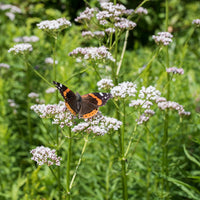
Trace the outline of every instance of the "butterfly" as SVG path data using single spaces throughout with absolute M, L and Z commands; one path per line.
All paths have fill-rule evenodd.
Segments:
M 80 118 L 90 118 L 95 115 L 97 114 L 98 110 L 99 107 L 105 105 L 106 103 L 112 96 L 110 93 L 91 93 L 83 95 L 82 96 L 78 93 L 76 93 L 76 94 L 67 87 L 59 82 L 53 81 L 53 83 L 58 89 L 63 97 L 65 101 L 65 104 L 68 110 L 74 115 L 79 115 Z

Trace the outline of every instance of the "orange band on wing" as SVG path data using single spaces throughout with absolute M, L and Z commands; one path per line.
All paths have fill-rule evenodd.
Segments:
M 98 109 L 95 109 L 89 113 L 83 115 L 81 118 L 89 118 L 95 115 L 98 111 Z
M 66 101 L 65 104 L 68 110 L 74 115 L 78 114 L 70 107 L 70 106 Z
M 102 100 L 98 98 L 98 97 L 91 93 L 89 95 L 97 100 L 97 105 L 100 106 L 102 105 Z
M 64 91 L 63 92 L 64 97 L 66 97 L 68 92 L 71 90 L 68 88 Z

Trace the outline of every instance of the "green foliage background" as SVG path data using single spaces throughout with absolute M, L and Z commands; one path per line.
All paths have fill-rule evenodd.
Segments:
M 37 28 L 36 24 L 43 20 L 48 20 L 65 17 L 73 23 L 71 28 L 62 32 L 58 39 L 56 54 L 58 77 L 59 82 L 66 82 L 69 88 L 82 94 L 97 90 L 97 77 L 92 69 L 86 67 L 67 55 L 76 47 L 98 45 L 95 41 L 85 41 L 81 35 L 81 27 L 72 20 L 85 8 L 86 2 L 79 0 L 42 1 L 34 0 L 22 1 L 18 0 L 8 1 L 1 2 L 14 4 L 22 9 L 23 14 L 17 14 L 14 21 L 9 20 L 1 10 L 0 17 L 0 63 L 6 63 L 12 66 L 8 70 L 0 68 L 0 184 L 0 199 L 10 199 L 14 200 L 21 199 L 58 199 L 57 184 L 55 179 L 47 166 L 38 167 L 31 159 L 30 150 L 41 145 L 52 147 L 54 143 L 50 138 L 55 136 L 56 131 L 50 120 L 41 120 L 35 113 L 31 112 L 32 138 L 27 133 L 27 115 L 26 76 L 24 62 L 19 56 L 13 56 L 6 51 L 14 45 L 13 39 L 25 35 L 35 35 L 40 38 L 39 42 L 33 44 L 33 51 L 29 57 L 32 66 L 51 82 L 53 81 L 52 72 L 52 67 L 44 63 L 45 57 L 52 57 L 52 39 Z M 199 70 L 200 52 L 200 30 L 196 29 L 185 47 L 184 43 L 192 32 L 192 20 L 200 17 L 200 6 L 199 1 L 176 0 L 169 0 L 169 24 L 174 38 L 169 50 L 170 66 L 182 66 L 185 72 L 183 76 L 175 76 L 171 85 L 171 99 L 185 106 L 185 109 L 191 112 L 191 116 L 186 119 L 180 119 L 176 113 L 171 111 L 169 121 L 169 175 L 168 179 L 170 187 L 170 199 L 179 200 L 200 199 L 200 139 L 199 135 L 200 87 L 200 74 Z M 150 1 L 142 5 L 148 9 L 149 14 L 143 17 L 135 30 L 131 31 L 129 35 L 128 44 L 119 77 L 119 81 L 136 81 L 138 86 L 142 86 L 148 78 L 148 85 L 155 85 L 165 97 L 166 85 L 166 73 L 164 73 L 164 53 L 160 53 L 156 60 L 152 63 L 151 72 L 143 77 L 137 78 L 141 67 L 147 64 L 154 52 L 155 46 L 152 35 L 159 31 L 164 30 L 165 10 L 165 1 Z M 150 200 L 164 199 L 159 183 L 161 182 L 161 152 L 164 116 L 162 111 L 158 110 L 156 114 L 148 123 L 149 135 L 143 126 L 139 127 L 138 134 L 134 136 L 134 144 L 131 148 L 127 162 L 128 168 L 128 185 L 129 199 L 149 199 L 146 195 L 150 190 Z M 73 199 L 97 199 L 121 199 L 120 170 L 119 161 L 115 154 L 116 148 L 110 142 L 110 135 L 92 137 L 86 150 L 72 191 Z M 55 94 L 45 94 L 46 89 L 50 87 L 32 71 L 30 71 L 31 79 L 30 83 L 31 91 L 39 93 L 40 97 L 46 104 L 55 103 Z M 82 140 L 73 140 L 73 170 L 76 166 L 83 144 Z M 131 109 L 128 113 L 126 133 L 132 134 L 134 126 L 132 116 L 136 117 Z M 100 111 L 110 116 L 114 116 L 114 106 L 111 101 Z M 134 10 L 142 1 L 132 1 L 124 0 L 119 2 Z M 17 105 L 17 113 L 9 106 L 8 99 L 14 99 Z M 67 144 L 62 147 L 62 159 L 66 161 Z M 93 0 L 88 3 L 92 6 L 98 5 L 98 1 Z M 123 47 L 123 40 L 119 44 L 119 50 Z M 62 167 L 62 174 L 66 171 L 66 167 Z M 138 143 L 139 133 L 143 136 Z M 126 135 L 126 143 L 130 137 Z M 114 145 L 118 139 L 114 137 Z

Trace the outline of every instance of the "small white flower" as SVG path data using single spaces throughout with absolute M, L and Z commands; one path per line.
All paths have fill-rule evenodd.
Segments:
M 140 119 L 136 119 L 137 124 L 140 125 L 148 121 L 149 120 L 149 116 L 147 116 L 144 114 L 143 114 L 138 118 Z
M 120 18 L 119 21 L 114 24 L 116 28 L 122 29 L 126 29 L 131 30 L 135 28 L 136 27 L 136 23 L 129 20 L 125 18 Z
M 110 79 L 103 79 L 98 82 L 97 83 L 98 88 L 99 90 L 103 89 L 107 90 L 114 86 L 113 81 Z
M 83 31 L 82 34 L 83 37 L 94 37 L 94 34 L 90 31 Z
M 22 36 L 24 37 L 20 37 L 14 38 L 14 40 L 13 41 L 18 43 L 21 42 L 28 43 L 32 42 L 36 42 L 40 40 L 39 39 L 37 36 Z
M 94 16 L 95 9 L 93 8 L 88 8 L 88 7 L 84 10 L 86 11 L 81 12 L 79 17 L 76 18 L 75 21 L 80 23 L 86 20 L 88 21 L 89 20 Z
M 176 110 L 180 112 L 184 111 L 184 110 L 183 106 L 176 102 L 169 101 L 166 101 L 162 102 L 158 102 L 158 107 L 162 110 L 168 109 L 167 108 Z
M 184 69 L 182 68 L 170 67 L 172 68 L 167 68 L 166 70 L 168 73 L 179 74 L 181 75 L 184 74 Z
M 56 88 L 52 87 L 47 89 L 46 88 L 45 93 L 54 93 L 56 90 Z
M 103 116 L 102 116 L 100 112 L 98 114 L 93 117 L 89 119 L 85 119 L 85 122 L 82 122 L 75 126 L 74 127 L 72 130 L 74 132 L 83 132 L 81 131 L 88 133 L 93 133 L 96 135 L 104 135 L 114 130 L 118 130 L 122 124 L 122 122 L 117 120 L 117 119 L 109 117 Z
M 29 99 L 30 98 L 34 98 L 32 99 L 37 98 L 39 97 L 39 94 L 32 92 L 28 94 Z
M 105 32 L 108 34 L 115 33 L 115 29 L 113 28 L 108 28 L 104 30 L 106 31 Z
M 9 53 L 14 52 L 16 54 L 21 54 L 32 51 L 33 49 L 31 44 L 27 43 L 22 43 L 20 44 L 14 45 L 14 47 L 10 48 L 8 51 Z
M 116 86 L 111 89 L 111 93 L 114 98 L 125 98 L 129 96 L 135 96 L 136 91 L 137 92 L 136 88 L 137 88 L 136 84 L 134 84 L 131 82 L 124 82 L 120 83 Z
M 10 65 L 4 63 L 0 63 L 0 68 L 4 68 L 9 69 L 10 67 Z
M 195 26 L 200 27 L 200 19 L 194 19 L 192 22 L 192 24 L 197 25 Z
M 108 50 L 107 52 L 107 48 L 104 46 L 100 46 L 102 47 L 87 47 L 83 48 L 79 47 L 75 49 L 71 52 L 70 51 L 69 56 L 78 57 L 80 57 L 86 60 L 92 59 L 93 60 L 98 60 L 105 59 L 110 60 L 114 62 L 115 60 L 112 56 L 112 55 Z
M 54 62 L 53 58 L 49 57 L 47 57 L 46 59 L 45 57 L 45 63 L 47 64 L 51 64 L 52 66 Z M 55 60 L 55 64 L 58 64 L 58 62 L 59 61 Z
M 130 104 L 129 103 L 129 107 L 137 107 L 142 106 L 140 107 L 147 109 L 145 108 L 149 108 L 154 104 L 152 102 L 147 100 L 138 99 L 136 100 L 132 100 Z
M 48 32 L 54 31 L 63 30 L 63 29 L 68 27 L 71 26 L 71 22 L 67 20 L 64 18 L 60 18 L 56 20 L 47 20 L 43 21 L 38 24 L 37 23 L 38 28 L 44 30 Z
M 48 105 L 42 104 L 38 104 L 31 106 L 31 110 L 32 110 L 36 113 L 42 118 L 51 118 L 53 119 L 52 124 L 58 124 L 62 128 L 65 126 L 71 126 L 73 125 L 72 121 L 73 122 L 74 117 L 71 113 L 71 112 L 67 110 L 64 102 L 60 101 L 59 104 L 46 104 Z
M 104 37 L 105 36 L 105 32 L 103 31 L 97 31 L 93 32 L 95 36 L 100 37 Z
M 139 7 L 135 12 L 135 13 L 140 14 L 146 14 L 144 15 L 148 14 L 148 13 L 147 9 L 143 8 L 144 7 Z
M 160 97 L 161 94 L 159 90 L 156 90 L 156 88 L 152 86 L 150 86 L 146 88 L 143 86 L 140 91 L 138 96 L 142 99 L 151 100 L 155 100 L 159 97 Z
M 21 13 L 22 12 L 21 9 L 13 5 L 9 4 L 0 4 L 0 10 L 10 10 L 11 13 Z
M 61 158 L 56 155 L 56 151 L 55 149 L 51 150 L 50 148 L 42 146 L 40 146 L 36 147 L 37 148 L 31 150 L 30 152 L 32 155 L 31 161 L 32 160 L 36 161 L 38 165 L 42 165 L 47 164 L 48 166 L 52 165 L 56 164 L 54 165 L 60 166 L 60 160 L 62 160 Z
M 174 36 L 168 32 L 159 32 L 157 36 L 153 35 L 153 37 L 152 35 L 153 41 L 154 39 L 157 44 L 161 44 L 165 46 L 169 45 L 172 41 L 172 39 L 170 39 Z

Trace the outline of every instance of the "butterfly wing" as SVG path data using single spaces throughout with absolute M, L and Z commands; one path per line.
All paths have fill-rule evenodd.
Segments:
M 65 104 L 68 110 L 74 115 L 76 115 L 78 113 L 77 102 L 77 98 L 73 91 L 72 91 L 64 85 L 55 81 L 53 81 L 54 84 L 58 89 L 63 97 L 65 101 Z
M 89 118 L 95 115 L 98 111 L 98 107 L 101 106 L 105 105 L 107 101 L 111 98 L 112 98 L 112 95 L 109 93 L 91 93 L 81 96 L 82 100 L 81 103 L 81 107 L 79 112 L 79 116 L 82 118 Z

